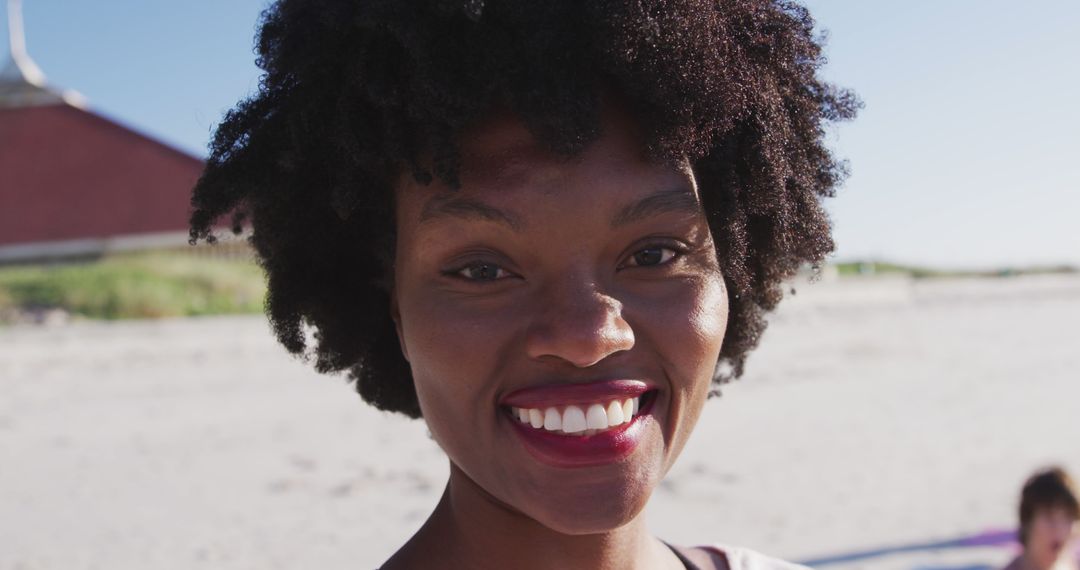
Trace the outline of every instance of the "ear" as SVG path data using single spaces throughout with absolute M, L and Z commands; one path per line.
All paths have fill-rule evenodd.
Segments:
M 407 361 L 409 361 L 409 357 L 407 348 L 404 337 L 402 323 L 396 290 L 392 286 L 390 293 L 390 307 L 391 317 L 394 323 L 396 333 L 402 354 Z

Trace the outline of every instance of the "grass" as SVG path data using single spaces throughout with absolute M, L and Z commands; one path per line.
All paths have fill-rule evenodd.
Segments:
M 856 261 L 856 262 L 835 263 L 839 276 L 870 275 L 905 275 L 918 278 L 953 276 L 956 272 L 943 271 L 919 267 L 900 265 L 891 263 L 872 261 L 868 262 Z
M 266 289 L 262 271 L 254 262 L 192 257 L 180 254 L 156 253 L 117 256 L 91 262 L 50 265 L 0 267 L 0 319 L 13 320 L 19 313 L 56 308 L 84 317 L 99 319 L 150 318 L 261 312 Z
M 19 320 L 21 315 L 52 309 L 60 309 L 73 315 L 97 319 L 153 318 L 262 312 L 266 289 L 263 272 L 253 261 L 201 258 L 175 253 L 118 255 L 91 262 L 0 267 L 0 323 Z M 835 264 L 839 275 L 883 274 L 906 275 L 917 278 L 1007 276 L 1037 273 L 1076 273 L 1074 267 L 1013 268 L 984 272 L 968 272 L 931 269 L 880 262 L 855 262 Z
M 902 265 L 885 262 L 873 261 L 854 261 L 834 264 L 840 276 L 872 275 L 904 275 L 919 279 L 928 278 L 959 277 L 1007 277 L 1023 275 L 1054 274 L 1070 274 L 1078 272 L 1077 268 L 1065 265 L 1057 266 L 1011 267 L 1004 267 L 996 269 L 979 271 L 947 269 L 937 269 L 915 266 Z

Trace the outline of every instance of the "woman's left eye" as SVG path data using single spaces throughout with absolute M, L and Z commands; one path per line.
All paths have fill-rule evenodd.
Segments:
M 470 281 L 483 282 L 495 281 L 510 276 L 509 272 L 495 264 L 491 263 L 477 262 L 469 265 L 455 272 L 458 276 L 466 279 Z
M 627 265 L 640 267 L 661 265 L 667 263 L 673 259 L 678 255 L 677 251 L 669 247 L 655 246 L 651 246 L 638 251 L 631 256 Z

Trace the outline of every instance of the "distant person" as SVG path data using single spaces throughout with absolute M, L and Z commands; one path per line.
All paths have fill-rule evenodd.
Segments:
M 1061 468 L 1055 467 L 1037 473 L 1028 479 L 1023 488 L 1020 505 L 1020 524 L 1019 537 L 1024 550 L 1003 570 L 1077 570 L 1080 566 L 1077 554 L 1077 539 L 1080 535 L 1080 503 L 1076 485 L 1068 474 Z
M 446 492 L 426 523 L 384 565 L 385 570 L 429 568 L 566 568 L 774 570 L 801 568 L 739 547 L 674 548 L 649 533 L 643 515 L 646 503 L 684 447 L 715 384 L 739 375 L 788 279 L 804 264 L 821 263 L 833 246 L 822 198 L 832 194 L 844 171 L 825 147 L 826 124 L 853 116 L 858 101 L 819 78 L 821 51 L 809 12 L 791 1 L 751 0 L 679 2 L 279 0 L 267 8 L 259 37 L 259 63 L 266 72 L 255 95 L 230 112 L 219 127 L 193 200 L 192 239 L 209 239 L 217 218 L 246 213 L 261 263 L 269 275 L 267 310 L 277 336 L 292 353 L 309 354 L 320 372 L 349 371 L 362 397 L 377 408 L 423 419 L 451 462 Z

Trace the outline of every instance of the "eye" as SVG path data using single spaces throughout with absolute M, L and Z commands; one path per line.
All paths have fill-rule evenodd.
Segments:
M 636 266 L 640 267 L 661 265 L 669 262 L 680 253 L 673 248 L 660 246 L 650 246 L 634 253 L 627 264 L 629 266 Z
M 464 267 L 454 272 L 455 275 L 470 281 L 488 282 L 506 278 L 511 275 L 508 271 L 497 265 L 492 263 L 480 262 L 475 262 Z

